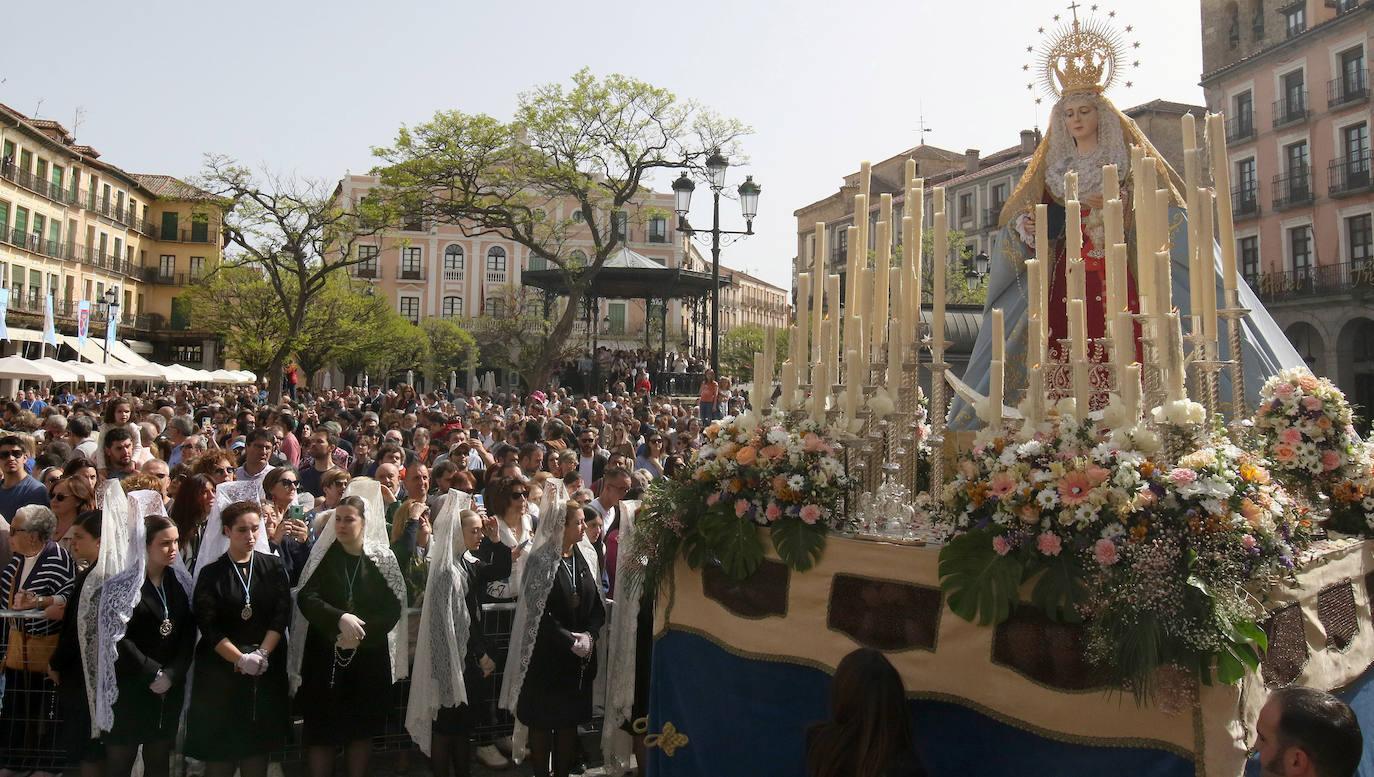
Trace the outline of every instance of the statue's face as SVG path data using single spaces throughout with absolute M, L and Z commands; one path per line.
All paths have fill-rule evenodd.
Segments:
M 1071 98 L 1060 108 L 1064 112 L 1065 126 L 1075 141 L 1081 142 L 1086 139 L 1094 142 L 1097 138 L 1099 119 L 1098 111 L 1094 101 L 1086 97 Z

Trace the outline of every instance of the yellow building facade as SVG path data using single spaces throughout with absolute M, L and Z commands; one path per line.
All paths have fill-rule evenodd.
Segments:
M 0 286 L 10 290 L 8 323 L 12 336 L 5 352 L 14 352 L 41 327 L 46 297 L 52 296 L 57 331 L 75 335 L 78 303 L 82 299 L 92 302 L 91 339 L 82 355 L 97 359 L 108 314 L 119 316 L 119 337 L 147 358 L 202 367 L 219 366 L 215 335 L 194 329 L 183 293 L 187 286 L 219 263 L 224 203 L 172 176 L 130 173 L 106 161 L 92 146 L 78 144 L 70 132 L 56 121 L 30 118 L 0 103 Z

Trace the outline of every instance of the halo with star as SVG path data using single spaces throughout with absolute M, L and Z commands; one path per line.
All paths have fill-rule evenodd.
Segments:
M 1131 24 L 1118 29 L 1115 23 L 1116 11 L 1108 9 L 1102 17 L 1096 15 L 1103 6 L 1095 3 L 1086 7 L 1088 12 L 1080 18 L 1079 11 L 1085 7 L 1074 0 L 1068 7 L 1071 15 L 1055 14 L 1052 18 L 1056 24 L 1053 28 L 1037 27 L 1037 34 L 1041 36 L 1040 46 L 1027 45 L 1026 53 L 1032 55 L 1033 61 L 1022 66 L 1022 72 L 1033 73 L 1038 77 L 1027 83 L 1027 90 L 1034 92 L 1038 84 L 1042 93 L 1034 98 L 1035 104 L 1041 104 L 1044 97 L 1058 99 L 1061 95 L 1061 87 L 1056 78 L 1057 63 L 1067 58 L 1086 64 L 1092 56 L 1103 70 L 1096 86 L 1104 92 L 1120 81 L 1129 89 L 1134 81 L 1126 80 L 1127 70 L 1139 68 L 1139 59 L 1126 61 L 1127 50 L 1140 48 L 1139 41 L 1127 39 L 1135 30 Z

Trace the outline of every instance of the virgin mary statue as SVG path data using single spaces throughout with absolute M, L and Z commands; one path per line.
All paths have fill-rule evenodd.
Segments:
M 1129 259 L 1127 290 L 1130 310 L 1139 312 L 1136 284 L 1136 245 L 1132 203 L 1131 145 L 1155 160 L 1157 185 L 1170 191 L 1169 225 L 1174 303 L 1185 321 L 1190 313 L 1188 228 L 1182 181 L 1132 119 L 1122 114 L 1104 93 L 1114 77 L 1115 54 L 1109 42 L 1095 46 L 1076 21 L 1046 51 L 1044 81 L 1057 100 L 1045 135 L 999 218 L 1000 231 L 992 259 L 983 321 L 995 308 L 1002 308 L 1006 329 L 1005 389 L 1008 399 L 1020 397 L 1026 385 L 1027 351 L 1027 291 L 1025 261 L 1035 257 L 1035 205 L 1047 204 L 1051 257 L 1041 257 L 1048 270 L 1049 296 L 1047 347 L 1051 362 L 1066 362 L 1059 342 L 1068 337 L 1065 246 L 1065 173 L 1077 173 L 1085 276 L 1085 303 L 1088 338 L 1104 337 L 1105 285 L 1104 202 L 1116 196 L 1122 199 Z M 1252 407 L 1262 382 L 1282 369 L 1304 365 L 1300 357 L 1242 278 L 1239 287 L 1241 305 L 1252 312 L 1241 320 L 1246 391 Z M 990 329 L 984 325 L 980 331 L 962 381 L 985 397 L 988 393 L 991 346 Z M 950 411 L 951 428 L 972 429 L 981 425 L 967 401 L 956 396 Z M 1103 165 L 1114 164 L 1121 173 L 1121 191 L 1110 196 L 1103 192 Z M 1212 259 L 1218 300 L 1223 299 L 1218 245 L 1209 239 L 1204 250 Z M 1048 370 L 1050 395 L 1067 394 L 1064 371 Z M 1219 397 L 1230 397 L 1229 376 L 1222 370 Z M 1092 361 L 1106 362 L 1105 348 L 1090 353 Z

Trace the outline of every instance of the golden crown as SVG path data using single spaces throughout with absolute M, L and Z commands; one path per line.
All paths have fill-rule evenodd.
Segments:
M 1073 18 L 1064 21 L 1054 30 L 1047 33 L 1043 26 L 1037 31 L 1046 37 L 1036 56 L 1035 69 L 1040 77 L 1040 84 L 1045 93 L 1057 99 L 1064 95 L 1078 93 L 1102 94 L 1120 79 L 1124 66 L 1139 67 L 1139 60 L 1127 63 L 1125 59 L 1128 48 L 1139 48 L 1139 42 L 1126 43 L 1122 33 L 1113 26 L 1115 11 L 1108 11 L 1105 19 L 1093 17 L 1080 19 L 1078 11 L 1082 7 L 1076 1 L 1069 6 Z M 1124 34 L 1133 33 L 1133 26 L 1124 27 Z M 1027 53 L 1036 53 L 1035 46 L 1027 46 Z M 1036 83 L 1027 83 L 1027 90 L 1034 90 Z M 1089 6 L 1090 11 L 1097 12 L 1099 5 Z M 1023 71 L 1031 71 L 1032 65 L 1023 65 Z M 1054 20 L 1059 23 L 1062 15 L 1054 15 Z M 1133 83 L 1126 80 L 1125 85 L 1129 88 Z

